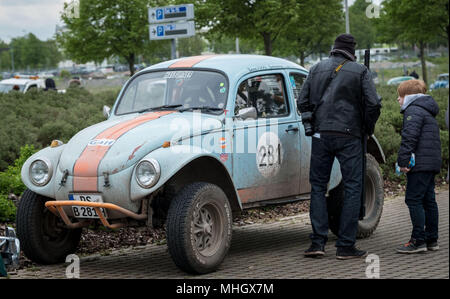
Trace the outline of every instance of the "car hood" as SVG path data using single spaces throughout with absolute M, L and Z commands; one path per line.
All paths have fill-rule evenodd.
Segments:
M 71 175 L 83 177 L 92 177 L 101 175 L 105 173 L 114 174 L 133 165 L 150 152 L 162 146 L 164 142 L 173 140 L 174 136 L 180 137 L 180 131 L 185 132 L 182 137 L 208 130 L 221 128 L 222 124 L 218 119 L 202 114 L 197 120 L 192 112 L 179 113 L 172 111 L 162 111 L 160 112 L 152 112 L 140 115 L 133 114 L 114 118 L 86 128 L 78 133 L 69 141 L 60 158 L 59 167 L 61 171 L 68 170 Z M 205 121 L 209 126 L 204 127 Z M 186 126 L 191 128 L 186 130 Z

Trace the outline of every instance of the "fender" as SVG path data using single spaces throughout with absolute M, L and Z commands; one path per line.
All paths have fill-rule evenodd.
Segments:
M 66 144 L 56 147 L 47 147 L 37 152 L 27 159 L 23 165 L 21 171 L 21 178 L 26 187 L 32 191 L 43 196 L 51 198 L 55 198 L 55 187 L 59 187 L 56 177 L 60 157 L 63 150 Z M 53 173 L 52 177 L 48 183 L 44 186 L 37 186 L 32 183 L 29 177 L 29 171 L 31 163 L 38 159 L 41 159 L 44 158 L 50 162 L 52 166 Z
M 143 158 L 153 158 L 160 164 L 161 172 L 160 178 L 156 185 L 148 189 L 144 189 L 137 184 L 134 168 L 132 175 L 130 185 L 130 199 L 133 201 L 139 200 L 161 188 L 166 182 L 187 165 L 196 160 L 203 157 L 208 157 L 213 159 L 222 165 L 227 175 L 229 180 L 233 187 L 233 192 L 236 198 L 239 207 L 242 211 L 242 204 L 228 168 L 222 163 L 218 157 L 219 154 L 205 151 L 199 147 L 184 145 L 177 145 L 167 148 L 160 148 L 150 153 Z M 173 161 L 177 161 L 177 163 L 173 163 Z
M 383 164 L 387 162 L 386 161 L 385 155 L 382 148 L 375 135 L 371 135 L 368 141 L 367 142 L 367 153 L 371 154 L 376 159 L 379 164 Z

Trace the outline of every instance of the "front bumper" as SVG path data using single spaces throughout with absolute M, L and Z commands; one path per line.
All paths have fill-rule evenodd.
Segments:
M 74 201 L 48 201 L 44 204 L 49 210 L 57 216 L 60 216 L 64 222 L 68 227 L 73 229 L 83 227 L 88 225 L 93 221 L 89 220 L 83 220 L 79 222 L 73 223 L 69 218 L 63 207 L 79 206 L 90 207 L 94 208 L 100 220 L 104 226 L 113 229 L 119 228 L 123 226 L 123 222 L 111 224 L 103 215 L 101 208 L 115 211 L 127 217 L 132 218 L 136 220 L 143 220 L 147 219 L 147 214 L 144 213 L 138 214 L 111 203 L 98 203 L 94 202 Z

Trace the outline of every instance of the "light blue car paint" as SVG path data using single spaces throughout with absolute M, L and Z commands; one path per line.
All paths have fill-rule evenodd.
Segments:
M 239 207 L 245 208 L 245 204 L 270 199 L 306 195 L 310 192 L 309 173 L 311 138 L 305 136 L 301 118 L 297 111 L 292 85 L 289 75 L 292 71 L 307 76 L 307 70 L 287 60 L 271 57 L 252 55 L 220 55 L 201 61 L 192 68 L 218 70 L 227 76 L 229 86 L 226 107 L 227 112 L 220 115 L 202 113 L 202 120 L 214 125 L 206 131 L 194 127 L 194 133 L 182 136 L 181 146 L 174 142 L 170 148 L 163 148 L 162 144 L 167 141 L 172 141 L 173 134 L 168 127 L 173 120 L 178 119 L 189 121 L 194 113 L 190 111 L 169 114 L 139 126 L 126 133 L 114 143 L 98 167 L 98 192 L 102 193 L 104 202 L 113 203 L 134 212 L 139 212 L 141 200 L 161 188 L 171 178 L 186 165 L 200 157 L 210 157 L 221 163 L 233 182 Z M 243 134 L 246 141 L 249 135 L 256 136 L 256 145 L 265 132 L 271 132 L 270 120 L 265 123 L 252 120 L 239 120 L 234 117 L 235 100 L 238 86 L 244 79 L 274 73 L 282 75 L 289 108 L 289 114 L 278 118 L 278 123 L 275 131 L 282 147 L 280 158 L 280 167 L 276 173 L 264 176 L 258 168 L 256 148 L 250 153 L 232 153 L 237 146 L 237 134 Z M 139 114 L 115 115 L 118 101 L 115 102 L 108 120 L 84 129 L 77 134 L 65 145 L 55 148 L 47 148 L 40 151 L 27 160 L 22 169 L 22 180 L 28 188 L 37 193 L 56 200 L 66 200 L 73 189 L 72 183 L 73 165 L 91 140 L 102 131 L 112 126 L 131 119 Z M 148 189 L 142 188 L 137 184 L 135 176 L 135 167 L 143 158 L 153 158 L 159 162 L 161 169 L 161 175 L 156 185 Z M 55 168 L 50 182 L 45 187 L 37 187 L 30 182 L 28 175 L 30 164 L 38 157 L 45 157 L 51 161 Z M 136 78 L 149 72 L 167 69 L 175 61 L 168 61 L 147 68 L 134 75 L 124 86 L 118 97 L 120 99 L 128 85 Z M 225 146 L 212 151 L 201 146 L 191 145 L 197 139 L 202 143 L 208 140 L 221 140 Z M 335 160 L 328 189 L 336 187 L 341 182 L 340 166 Z M 60 185 L 64 170 L 69 172 L 66 184 Z M 256 195 L 250 195 L 243 199 L 241 193 L 247 190 L 254 191 Z M 104 187 L 105 171 L 109 175 L 110 187 Z M 182 153 L 173 153 L 176 148 L 187 150 Z M 112 212 L 110 218 L 121 217 Z M 70 209 L 66 209 L 67 214 L 71 215 Z

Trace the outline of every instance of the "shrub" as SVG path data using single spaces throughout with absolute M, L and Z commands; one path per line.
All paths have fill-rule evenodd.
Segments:
M 17 93 L 0 94 L 0 171 L 7 169 L 19 155 L 20 148 L 28 143 L 38 149 L 48 146 L 54 138 L 66 142 L 75 134 L 84 128 L 104 120 L 102 109 L 103 105 L 113 105 L 118 92 L 103 91 L 94 95 L 83 88 L 69 88 L 65 94 L 61 94 L 51 91 L 32 91 L 25 94 Z
M 69 71 L 66 70 L 62 70 L 60 73 L 60 77 L 66 79 L 70 78 L 71 75 Z
M 22 194 L 26 187 L 22 182 L 21 177 L 21 169 L 26 160 L 33 154 L 37 151 L 34 146 L 26 145 L 20 149 L 20 155 L 18 159 L 16 159 L 13 165 L 8 167 L 5 172 L 0 172 L 0 194 L 5 195 L 12 193 L 18 195 Z
M 10 222 L 15 221 L 16 211 L 16 207 L 12 201 L 8 199 L 6 195 L 4 195 L 0 194 L 0 222 Z

